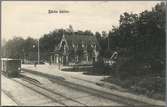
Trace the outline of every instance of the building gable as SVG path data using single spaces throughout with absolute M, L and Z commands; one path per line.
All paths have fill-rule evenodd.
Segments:
M 55 47 L 55 51 L 58 50 L 60 50 L 64 41 L 66 44 L 67 49 L 70 50 L 74 48 L 75 47 L 79 48 L 77 47 L 81 46 L 79 47 L 87 47 L 91 46 L 91 47 L 95 46 L 97 51 L 99 51 L 101 48 L 95 36 L 83 35 L 77 35 L 73 34 L 75 35 L 63 35 L 61 40 L 59 44 L 56 46 Z

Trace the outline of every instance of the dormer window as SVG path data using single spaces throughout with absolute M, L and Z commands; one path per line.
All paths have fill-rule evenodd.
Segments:
M 91 45 L 92 49 L 94 47 L 92 43 Z
M 82 48 L 86 47 L 85 46 L 82 40 Z
M 82 44 L 82 48 L 84 48 L 84 44 Z
M 72 44 L 72 48 L 75 48 L 75 44 L 73 42 Z

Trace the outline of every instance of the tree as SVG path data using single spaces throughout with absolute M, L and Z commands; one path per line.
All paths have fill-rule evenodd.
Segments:
M 72 25 L 69 25 L 69 29 L 68 27 L 67 32 L 71 33 L 71 35 L 74 31 Z
M 107 37 L 107 32 L 106 31 L 102 31 L 102 37 L 105 38 Z
M 101 39 L 101 34 L 99 32 L 95 32 L 95 35 L 98 41 L 102 40 Z
M 59 43 L 62 37 L 63 33 L 65 33 L 63 34 L 69 33 L 63 29 L 55 29 L 55 30 L 47 34 L 44 34 L 40 39 L 40 47 L 41 55 L 41 59 L 48 60 L 49 60 L 50 52 L 52 52 L 56 49 L 55 48 Z
M 112 35 L 111 46 L 118 47 L 123 50 L 126 50 L 121 53 L 128 55 L 125 57 L 133 57 L 133 61 L 134 59 L 137 67 L 138 65 L 136 64 L 140 62 L 150 64 L 151 66 L 152 71 L 155 69 L 162 71 L 164 71 L 165 65 L 165 20 L 166 16 L 165 15 L 165 8 L 166 4 L 162 2 L 163 3 L 158 4 L 154 7 L 153 7 L 151 11 L 144 11 L 139 14 L 128 13 L 126 12 L 121 15 L 120 16 L 120 21 L 119 19 L 120 24 L 118 28 L 114 28 L 110 34 Z
M 22 48 L 22 50 L 24 53 L 24 58 L 28 60 L 37 60 L 37 59 L 38 45 L 37 47 L 38 43 L 37 45 L 37 40 L 34 39 L 30 37 L 29 36 L 26 40 L 25 38 L 24 44 Z
M 11 40 L 8 40 L 6 44 L 5 44 L 3 48 L 7 51 L 5 51 L 5 56 L 11 58 L 23 58 L 23 53 L 22 55 L 23 52 L 22 51 L 24 44 L 24 39 L 20 37 L 15 37 Z

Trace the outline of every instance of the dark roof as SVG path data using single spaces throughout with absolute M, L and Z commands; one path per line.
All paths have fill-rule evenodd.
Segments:
M 96 37 L 95 36 L 85 35 L 79 35 L 73 34 L 75 35 L 64 35 L 65 38 L 69 47 L 69 49 L 71 49 L 74 43 L 75 46 L 83 44 L 88 46 L 95 45 L 96 45 L 96 49 L 99 50 L 100 50 L 100 46 Z M 60 42 L 59 45 L 55 47 L 56 51 L 60 46 Z
M 100 46 L 95 36 L 85 35 L 65 35 L 65 38 L 68 44 L 69 48 L 72 47 L 73 43 L 75 45 L 81 45 L 83 42 L 83 44 L 88 46 L 96 44 L 97 49 L 99 50 L 100 48 Z

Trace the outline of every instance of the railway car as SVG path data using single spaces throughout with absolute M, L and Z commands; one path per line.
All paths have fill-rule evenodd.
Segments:
M 21 72 L 21 60 L 19 59 L 13 59 L 5 58 L 1 58 L 1 69 L 2 73 L 6 75 L 8 77 L 18 77 L 20 72 Z

